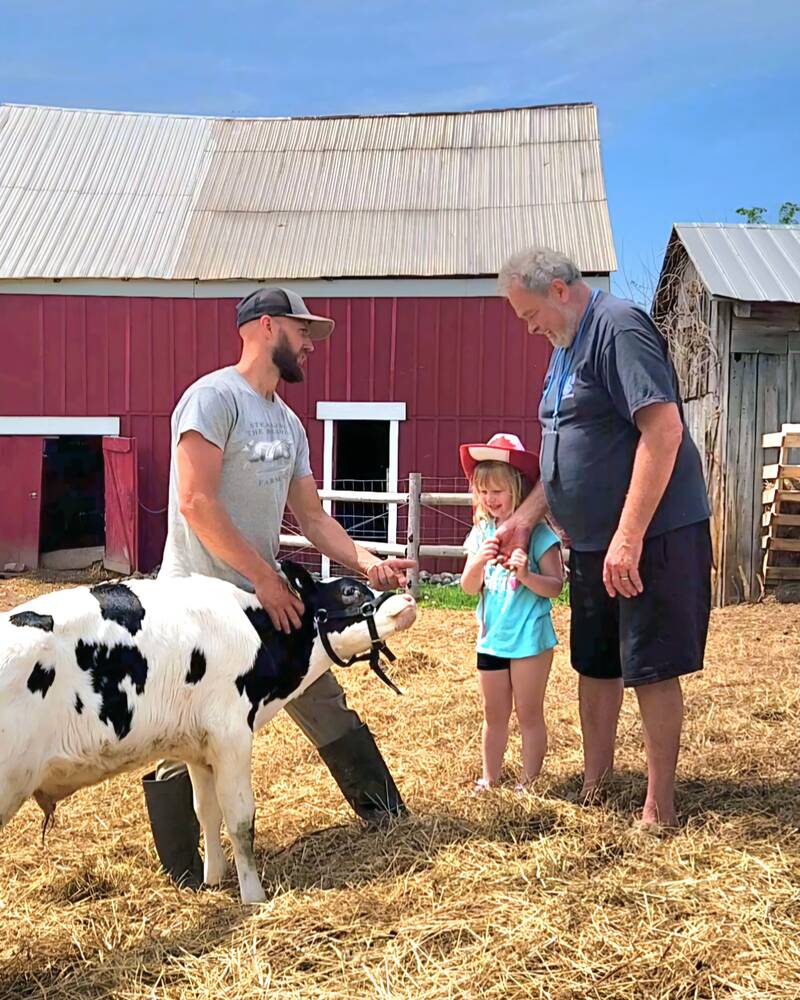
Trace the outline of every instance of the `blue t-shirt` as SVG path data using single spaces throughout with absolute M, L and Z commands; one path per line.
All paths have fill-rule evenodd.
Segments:
M 517 658 L 535 655 L 557 644 L 550 615 L 551 600 L 538 595 L 517 581 L 515 575 L 500 565 L 485 566 L 484 584 L 476 614 L 480 628 L 477 648 L 478 652 L 506 658 Z M 532 531 L 528 551 L 530 571 L 540 573 L 539 561 L 544 553 L 554 545 L 559 545 L 559 539 L 545 523 L 539 522 Z M 465 542 L 465 550 L 473 556 L 485 542 L 495 536 L 496 522 L 488 519 L 473 527 Z
M 648 315 L 632 303 L 601 292 L 588 308 L 583 336 L 569 350 L 554 350 L 545 381 L 539 413 L 543 433 L 541 477 L 550 511 L 570 538 L 570 547 L 577 551 L 604 551 L 608 546 L 617 528 L 630 483 L 640 433 L 635 422 L 636 412 L 652 403 L 675 402 L 681 411 L 679 387 L 666 342 Z M 709 518 L 710 510 L 699 452 L 685 427 L 669 483 L 648 527 L 647 538 Z M 556 442 L 546 463 L 544 437 L 555 430 L 556 372 L 566 372 L 559 413 Z

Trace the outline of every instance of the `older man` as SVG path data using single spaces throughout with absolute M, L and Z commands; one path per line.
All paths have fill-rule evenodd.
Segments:
M 708 501 L 698 452 L 684 425 L 677 382 L 665 342 L 646 313 L 633 304 L 587 286 L 573 261 L 550 249 L 534 248 L 510 257 L 499 274 L 499 288 L 531 334 L 544 336 L 554 347 L 538 412 L 542 429 L 541 484 L 500 532 L 504 554 L 519 545 L 548 508 L 570 538 L 571 658 L 579 677 L 579 698 L 585 765 L 582 796 L 589 799 L 613 767 L 617 723 L 624 685 L 635 688 L 643 726 L 649 779 L 642 823 L 675 825 L 674 782 L 684 713 L 680 676 L 702 669 L 710 606 L 711 551 Z

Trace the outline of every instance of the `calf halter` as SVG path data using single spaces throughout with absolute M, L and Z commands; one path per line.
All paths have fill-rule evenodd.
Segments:
M 389 662 L 394 662 L 396 658 L 384 641 L 380 639 L 374 619 L 376 610 L 388 599 L 393 596 L 392 592 L 382 594 L 376 601 L 367 601 L 349 611 L 344 610 L 334 614 L 323 608 L 315 612 L 314 617 L 320 639 L 327 654 L 336 665 L 346 667 L 358 662 L 368 661 L 371 670 L 398 695 L 403 693 L 387 675 L 380 665 L 381 653 Z M 329 623 L 345 621 L 352 625 L 365 620 L 369 631 L 371 642 L 369 651 L 343 660 L 334 650 L 329 640 L 330 628 Z

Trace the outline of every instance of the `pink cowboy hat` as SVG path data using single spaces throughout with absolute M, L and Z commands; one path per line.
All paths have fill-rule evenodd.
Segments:
M 483 461 L 496 461 L 508 463 L 518 470 L 533 484 L 539 479 L 539 460 L 537 455 L 525 449 L 520 439 L 515 435 L 501 432 L 493 435 L 487 443 L 469 444 L 461 444 L 459 450 L 461 464 L 467 478 L 471 479 L 477 463 Z

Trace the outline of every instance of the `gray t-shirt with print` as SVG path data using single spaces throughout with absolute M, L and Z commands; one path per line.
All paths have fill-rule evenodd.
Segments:
M 182 576 L 198 573 L 223 579 L 249 590 L 253 589 L 251 582 L 208 551 L 179 511 L 176 448 L 182 434 L 195 430 L 224 453 L 218 495 L 235 526 L 273 568 L 277 569 L 280 530 L 291 481 L 311 474 L 307 436 L 298 416 L 275 394 L 269 399 L 264 398 L 231 366 L 206 375 L 187 388 L 173 412 L 171 424 L 171 462 L 169 495 L 168 532 L 160 576 Z

